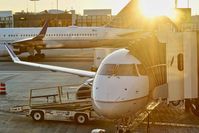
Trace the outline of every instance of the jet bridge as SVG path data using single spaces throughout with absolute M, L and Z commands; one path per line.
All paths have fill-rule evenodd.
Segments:
M 198 76 L 199 64 L 198 66 L 199 55 L 198 50 L 199 52 L 199 34 L 197 31 L 193 30 L 178 32 L 173 32 L 170 30 L 165 31 L 166 27 L 164 30 L 160 30 L 157 35 L 160 41 L 165 43 L 166 45 L 166 64 L 167 74 L 166 72 L 168 91 L 168 96 L 167 101 L 169 102 L 182 101 L 182 100 L 189 101 L 187 105 L 187 101 L 185 105 L 186 108 L 191 106 L 192 107 L 192 111 L 197 110 L 199 109 L 199 102 L 195 102 L 198 97 L 199 85 L 198 87 L 199 80 Z
M 175 32 L 170 25 L 162 26 L 155 34 L 151 33 L 152 35 L 130 43 L 128 48 L 132 54 L 140 60 L 147 69 L 150 81 L 150 91 L 154 99 L 154 93 L 157 99 L 160 97 L 164 99 L 165 98 L 168 102 L 175 103 L 176 101 L 180 101 L 188 99 L 198 99 L 198 68 L 198 59 L 199 53 L 198 55 L 199 43 L 199 33 L 194 31 L 194 32 L 188 31 L 190 32 Z

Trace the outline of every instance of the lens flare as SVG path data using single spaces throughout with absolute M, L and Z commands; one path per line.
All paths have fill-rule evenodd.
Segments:
M 175 18 L 175 15 L 173 7 L 173 0 L 149 0 L 151 1 L 147 0 L 140 0 L 139 3 L 139 7 L 141 11 L 141 13 L 145 16 L 149 18 L 151 18 L 159 16 L 167 16 L 173 19 Z

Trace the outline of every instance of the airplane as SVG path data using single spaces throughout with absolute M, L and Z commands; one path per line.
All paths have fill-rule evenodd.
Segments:
M 7 44 L 11 45 L 14 50 L 15 54 L 20 54 L 26 52 L 30 53 L 29 54 L 28 58 L 31 60 L 39 58 L 43 58 L 45 57 L 44 53 L 40 53 L 42 49 L 49 49 L 68 48 L 72 49 L 101 47 L 117 47 L 117 44 L 121 44 L 121 42 L 127 42 L 131 39 L 133 38 L 128 35 L 130 35 L 139 32 L 139 30 L 133 29 L 112 28 L 110 27 L 79 27 L 75 26 L 63 27 L 48 27 L 49 20 L 48 22 L 47 20 L 42 28 L 0 28 L 0 57 L 4 56 L 8 56 L 8 55 L 5 48 L 2 44 Z
M 104 58 L 97 71 L 98 72 L 92 72 L 84 70 L 74 69 L 48 65 L 21 61 L 7 44 L 4 45 L 7 50 L 14 63 L 30 66 L 48 69 L 54 72 L 61 72 L 73 74 L 81 76 L 85 76 L 93 78 L 92 88 L 91 95 L 92 104 L 95 111 L 106 118 L 114 120 L 127 119 L 131 117 L 141 110 L 146 107 L 149 102 L 149 78 L 145 72 L 142 65 L 140 61 L 130 53 L 128 49 L 120 49 L 115 51 Z M 129 130 L 123 129 L 119 129 L 125 132 Z

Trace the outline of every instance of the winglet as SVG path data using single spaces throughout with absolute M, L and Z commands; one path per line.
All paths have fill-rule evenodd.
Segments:
M 9 44 L 5 44 L 5 46 L 9 54 L 14 62 L 16 62 L 21 61 L 19 59 L 13 51 L 8 45 Z
M 41 40 L 45 37 L 47 30 L 49 22 L 49 20 L 46 20 L 40 32 L 37 36 L 32 39 L 35 40 Z

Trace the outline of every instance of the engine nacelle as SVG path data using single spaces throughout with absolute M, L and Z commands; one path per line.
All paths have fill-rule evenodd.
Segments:
M 9 56 L 9 55 L 4 45 L 0 45 L 0 57 L 5 57 Z M 14 53 L 18 55 L 22 53 L 23 52 L 21 52 L 18 50 L 14 50 Z M 13 49 L 13 47 L 11 45 L 10 47 Z
M 9 56 L 9 55 L 5 47 L 3 46 L 5 45 L 0 45 L 0 57 Z

